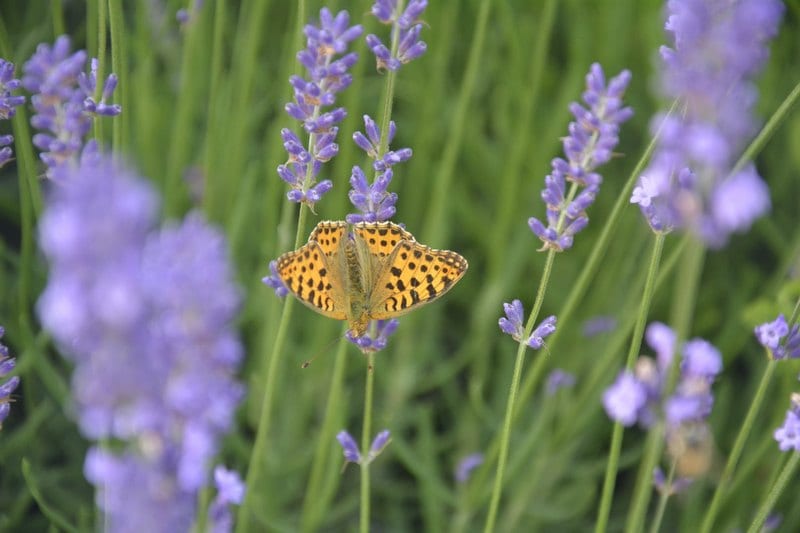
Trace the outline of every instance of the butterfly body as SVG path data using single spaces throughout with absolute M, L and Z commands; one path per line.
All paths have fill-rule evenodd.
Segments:
M 307 306 L 328 317 L 347 321 L 352 334 L 359 337 L 365 333 L 370 320 L 383 320 L 396 317 L 438 298 L 462 277 L 468 266 L 466 260 L 455 252 L 435 250 L 418 243 L 412 235 L 401 227 L 391 222 L 359 223 L 354 225 L 352 233 L 347 231 L 348 225 L 342 221 L 322 221 L 312 231 L 307 244 L 295 251 L 284 254 L 278 259 L 277 267 L 279 275 L 289 290 Z

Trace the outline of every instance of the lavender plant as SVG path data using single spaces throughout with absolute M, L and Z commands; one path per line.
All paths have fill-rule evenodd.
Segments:
M 20 381 L 19 376 L 12 376 L 0 385 L 0 429 L 2 429 L 2 423 L 10 414 L 12 400 L 11 395 L 18 386 Z M 17 359 L 9 357 L 9 350 L 4 344 L 0 344 L 0 379 L 5 379 L 8 375 L 15 367 Z M 4 335 L 5 329 L 0 326 L 0 339 Z
M 195 519 L 198 493 L 208 485 L 212 458 L 218 453 L 220 438 L 232 428 L 233 413 L 245 390 L 233 377 L 242 358 L 242 347 L 231 325 L 240 302 L 226 254 L 224 238 L 197 215 L 189 215 L 182 223 L 155 230 L 158 199 L 151 187 L 133 172 L 105 157 L 85 158 L 77 167 L 64 170 L 65 185 L 52 189 L 40 227 L 41 247 L 50 264 L 50 278 L 38 305 L 41 321 L 75 366 L 72 383 L 78 421 L 82 433 L 90 440 L 119 443 L 111 447 L 97 443 L 86 453 L 85 476 L 97 488 L 97 504 L 104 513 L 109 531 L 187 531 Z
M 0 120 L 8 120 L 14 116 L 16 112 L 16 108 L 25 103 L 25 96 L 12 94 L 20 87 L 20 80 L 14 78 L 14 73 L 15 67 L 13 63 L 0 58 Z M 13 142 L 13 135 L 2 135 L 0 138 L 0 168 L 6 164 L 13 157 L 13 152 L 9 145 Z
M 652 127 L 662 131 L 657 150 L 631 196 L 631 203 L 638 204 L 652 230 L 660 232 L 686 228 L 711 248 L 719 248 L 727 243 L 732 233 L 745 231 L 770 209 L 769 190 L 753 164 L 742 165 L 735 162 L 758 125 L 753 113 L 757 93 L 752 80 L 761 69 L 768 55 L 767 46 L 776 33 L 784 8 L 779 0 L 746 0 L 737 2 L 689 0 L 668 2 L 666 29 L 673 37 L 673 47 L 663 46 L 660 51 L 663 64 L 661 88 L 666 96 L 678 99 L 681 112 L 670 116 L 655 116 Z
M 98 64 L 96 58 L 92 60 L 89 75 L 84 72 L 87 56 L 84 49 L 71 53 L 71 43 L 68 36 L 60 36 L 52 46 L 40 44 L 36 52 L 23 66 L 22 86 L 33 94 L 31 102 L 35 110 L 30 122 L 35 128 L 44 131 L 32 137 L 34 145 L 42 151 L 40 157 L 47 167 L 46 177 L 62 182 L 78 164 L 82 150 L 85 146 L 94 151 L 94 143 L 86 144 L 86 137 L 90 130 L 95 116 L 116 116 L 122 112 L 119 105 L 109 103 L 117 84 L 116 75 L 110 74 L 104 82 L 100 100 L 96 102 Z

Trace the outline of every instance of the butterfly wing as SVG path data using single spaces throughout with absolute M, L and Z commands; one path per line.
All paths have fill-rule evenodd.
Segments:
M 277 261 L 277 271 L 286 286 L 303 304 L 328 317 L 344 321 L 347 317 L 342 274 L 342 244 L 346 238 L 346 223 L 324 221 L 319 223 L 311 233 L 308 243 L 294 251 L 283 254 Z
M 373 288 L 368 297 L 368 313 L 371 319 L 388 319 L 401 315 L 442 296 L 463 276 L 468 266 L 467 261 L 460 255 L 451 251 L 433 249 L 417 242 L 411 234 L 395 224 L 389 223 L 380 223 L 368 224 L 363 223 L 355 227 L 355 233 L 363 239 L 372 257 L 373 279 L 369 286 Z

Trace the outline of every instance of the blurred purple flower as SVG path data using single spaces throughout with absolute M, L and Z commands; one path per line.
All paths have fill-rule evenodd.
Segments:
M 287 162 L 278 166 L 277 173 L 292 188 L 287 195 L 289 201 L 308 204 L 311 208 L 333 187 L 330 180 L 317 181 L 322 165 L 338 153 L 338 145 L 334 142 L 338 131 L 337 125 L 347 116 L 344 108 L 340 107 L 330 110 L 324 110 L 335 104 L 336 94 L 351 84 L 353 78 L 347 71 L 356 63 L 358 56 L 355 52 L 336 57 L 346 52 L 348 43 L 361 35 L 363 28 L 359 25 L 349 26 L 349 15 L 347 11 L 341 11 L 334 17 L 326 7 L 320 10 L 320 26 L 309 24 L 303 29 L 307 39 L 307 47 L 297 54 L 298 61 L 307 69 L 308 79 L 293 75 L 289 80 L 294 90 L 294 101 L 286 105 L 286 112 L 293 118 L 302 122 L 309 139 L 307 144 L 289 129 L 283 129 L 281 133 L 285 148 L 289 156 Z
M 792 449 L 800 452 L 800 399 L 797 394 L 793 394 L 790 408 L 787 412 L 783 425 L 774 431 L 774 438 L 778 443 L 780 451 L 787 451 Z
M 25 97 L 16 95 L 12 93 L 20 87 L 20 80 L 14 78 L 14 73 L 15 67 L 13 63 L 0 58 L 0 120 L 8 120 L 14 116 L 16 112 L 16 108 L 25 102 Z M 13 135 L 2 135 L 0 138 L 0 169 L 12 158 L 13 154 L 10 144 L 13 142 Z
M 336 437 L 342 448 L 346 462 L 352 462 L 357 464 L 370 463 L 383 451 L 388 444 L 390 439 L 390 432 L 387 430 L 380 431 L 375 437 L 366 456 L 362 455 L 355 440 L 345 429 L 338 433 Z
M 481 453 L 473 453 L 463 458 L 457 465 L 454 473 L 454 477 L 457 482 L 462 484 L 467 482 L 473 470 L 483 464 L 484 460 L 484 455 Z
M 575 375 L 561 369 L 554 369 L 548 376 L 546 382 L 546 387 L 547 395 L 550 396 L 554 395 L 560 388 L 570 388 L 574 386 L 575 382 Z
M 244 482 L 236 471 L 226 469 L 224 466 L 219 465 L 214 468 L 214 482 L 217 493 L 216 497 L 209 506 L 208 515 L 211 533 L 228 533 L 233 531 L 233 516 L 230 509 L 230 505 L 241 505 L 246 490 Z
M 620 124 L 630 118 L 634 112 L 628 107 L 622 107 L 622 98 L 631 76 L 629 71 L 624 71 L 606 83 L 602 67 L 595 62 L 586 77 L 587 90 L 582 95 L 587 108 L 572 102 L 570 109 L 576 121 L 569 123 L 569 136 L 564 139 L 563 144 L 566 160 L 557 156 L 552 162 L 552 171 L 545 179 L 545 188 L 541 194 L 547 210 L 547 226 L 537 218 L 531 217 L 528 222 L 533 233 L 543 241 L 543 249 L 562 251 L 572 247 L 574 236 L 588 224 L 586 210 L 594 201 L 603 178 L 596 171 L 597 167 L 609 161 L 617 143 Z M 567 182 L 573 183 L 568 192 L 566 188 Z
M 632 372 L 627 370 L 620 373 L 616 381 L 603 394 L 603 403 L 609 417 L 627 427 L 637 423 L 647 428 L 662 415 L 672 429 L 686 423 L 703 421 L 710 413 L 713 402 L 711 387 L 716 377 L 722 370 L 722 356 L 713 345 L 702 339 L 693 339 L 683 344 L 679 381 L 670 396 L 665 397 L 664 387 L 671 364 L 675 339 L 675 333 L 665 325 L 657 322 L 649 325 L 645 334 L 646 341 L 656 353 L 656 360 L 641 356 Z
M 376 173 L 372 184 L 368 183 L 364 171 L 358 166 L 354 166 L 350 181 L 352 188 L 349 193 L 350 202 L 361 212 L 346 215 L 347 223 L 386 221 L 395 214 L 396 210 L 394 206 L 397 200 L 397 194 L 387 190 L 393 176 L 392 166 L 399 163 L 404 162 L 411 158 L 413 151 L 409 148 L 404 148 L 394 151 L 388 149 L 396 133 L 396 124 L 390 120 L 386 142 L 382 142 L 379 129 L 374 120 L 365 114 L 364 119 L 366 135 L 360 132 L 354 133 L 353 138 L 355 142 L 373 161 L 372 166 Z
M 596 316 L 585 321 L 582 326 L 582 334 L 586 337 L 592 337 L 606 332 L 613 331 L 617 325 L 617 321 L 614 317 L 608 316 Z
M 10 397 L 11 393 L 18 387 L 20 379 L 18 376 L 13 376 L 0 385 L 0 429 L 2 429 L 2 423 L 8 416 L 10 412 L 10 405 L 12 401 Z M 15 367 L 16 362 L 15 358 L 10 358 L 8 349 L 4 344 L 0 343 L 0 379 L 4 379 Z M 4 328 L 0 325 L 0 337 L 1 339 L 5 332 Z
M 511 336 L 518 342 L 522 342 L 533 349 L 539 349 L 544 343 L 544 338 L 555 332 L 557 319 L 552 315 L 544 319 L 534 330 L 528 338 L 523 341 L 523 336 L 525 335 L 524 318 L 524 310 L 520 300 L 516 299 L 511 302 L 503 304 L 506 316 L 499 319 L 498 323 L 501 330 L 505 333 Z
M 784 8 L 779 0 L 744 0 L 737 2 L 722 0 L 685 0 L 668 2 L 666 29 L 673 37 L 674 48 L 662 47 L 662 90 L 667 97 L 680 98 L 683 109 L 672 117 L 656 116 L 652 128 L 661 128 L 662 133 L 656 151 L 633 193 L 631 203 L 638 204 L 651 227 L 657 232 L 668 232 L 676 228 L 691 230 L 710 247 L 719 248 L 726 243 L 731 233 L 745 231 L 770 208 L 769 190 L 752 164 L 732 174 L 734 162 L 756 128 L 753 110 L 758 95 L 752 81 L 767 58 L 769 41 L 775 36 Z
M 636 379 L 633 374 L 628 371 L 623 371 L 618 377 L 614 384 L 605 391 L 602 398 L 604 407 L 609 417 L 625 426 L 632 426 L 637 420 L 639 412 L 645 405 L 647 400 L 647 391 L 640 381 Z
M 100 101 L 95 101 L 98 65 L 96 59 L 92 60 L 89 75 L 84 72 L 87 56 L 85 51 L 70 52 L 71 45 L 68 36 L 60 36 L 52 46 L 43 43 L 39 45 L 35 53 L 23 66 L 24 75 L 22 79 L 22 86 L 33 94 L 31 99 L 35 112 L 31 119 L 32 127 L 45 132 L 34 135 L 33 144 L 43 152 L 39 155 L 48 168 L 46 174 L 49 178 L 60 181 L 78 166 L 81 153 L 85 146 L 85 138 L 91 128 L 94 116 L 116 116 L 122 112 L 119 105 L 109 103 L 117 84 L 116 75 L 110 74 L 104 82 Z
M 50 279 L 38 303 L 40 320 L 75 366 L 72 385 L 81 433 L 93 440 L 118 440 L 126 444 L 112 451 L 95 445 L 86 457 L 85 476 L 97 486 L 98 502 L 114 531 L 187 531 L 194 517 L 198 491 L 208 484 L 210 461 L 217 452 L 219 439 L 232 427 L 234 411 L 245 390 L 234 378 L 243 351 L 232 325 L 239 301 L 222 235 L 193 213 L 181 223 L 156 229 L 157 198 L 147 182 L 105 156 L 86 159 L 65 174 L 65 184 L 52 189 L 40 226 L 40 245 L 50 264 Z
M 395 72 L 404 64 L 408 63 L 424 54 L 427 48 L 427 44 L 419 39 L 423 24 L 420 21 L 420 17 L 427 6 L 427 0 L 411 0 L 401 14 L 398 0 L 376 0 L 371 9 L 372 14 L 381 22 L 391 26 L 391 42 L 387 47 L 379 37 L 373 34 L 367 35 L 366 42 L 375 56 L 378 70 L 388 69 Z M 396 50 L 393 54 L 391 50 Z
M 754 331 L 759 343 L 767 349 L 770 357 L 775 360 L 800 358 L 800 326 L 796 323 L 790 328 L 783 314 L 781 314 L 773 321 L 756 326 Z

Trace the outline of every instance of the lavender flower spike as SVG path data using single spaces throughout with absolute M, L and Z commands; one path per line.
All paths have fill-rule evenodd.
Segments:
M 555 332 L 556 328 L 556 316 L 550 316 L 544 319 L 534 330 L 528 338 L 523 341 L 523 337 L 525 333 L 524 320 L 524 310 L 520 300 L 514 300 L 510 303 L 503 303 L 506 317 L 501 317 L 498 322 L 500 329 L 505 333 L 511 336 L 518 342 L 522 342 L 533 349 L 538 349 L 545 344 L 543 339 Z
M 774 432 L 774 438 L 778 442 L 780 451 L 787 451 L 791 450 L 800 451 L 800 396 L 795 393 L 792 396 L 790 409 L 787 412 L 783 425 Z
M 622 97 L 631 77 L 628 71 L 622 72 L 606 84 L 604 74 L 600 64 L 594 63 L 586 77 L 587 90 L 582 94 L 586 108 L 574 102 L 569 108 L 576 120 L 568 124 L 569 136 L 564 139 L 563 144 L 566 159 L 556 157 L 552 162 L 551 174 L 545 178 L 545 189 L 540 194 L 546 205 L 547 226 L 537 218 L 531 217 L 528 222 L 532 232 L 544 242 L 541 250 L 550 249 L 562 251 L 572 247 L 574 236 L 588 224 L 586 210 L 593 202 L 599 190 L 602 179 L 595 169 L 609 160 L 618 141 L 619 125 L 632 116 L 632 109 L 622 106 Z M 567 181 L 573 183 L 568 193 L 566 187 Z
M 666 97 L 680 99 L 682 110 L 668 117 L 656 116 L 652 122 L 652 129 L 660 128 L 662 133 L 658 145 L 648 167 L 643 173 L 630 201 L 638 206 L 654 232 L 667 232 L 677 229 L 689 230 L 710 247 L 718 248 L 724 245 L 732 233 L 745 231 L 770 208 L 769 190 L 752 164 L 734 173 L 734 163 L 758 125 L 752 112 L 757 98 L 753 79 L 767 58 L 769 41 L 775 36 L 784 8 L 780 0 L 744 0 L 733 2 L 722 0 L 686 0 L 668 2 L 665 28 L 673 37 L 673 47 L 662 47 L 662 92 Z
M 50 279 L 38 303 L 39 317 L 66 357 L 75 364 L 71 384 L 80 430 L 90 440 L 118 441 L 116 447 L 94 446 L 88 451 L 83 473 L 97 488 L 97 501 L 113 531 L 190 531 L 199 493 L 208 483 L 211 465 L 221 437 L 232 428 L 234 411 L 245 390 L 234 378 L 243 354 L 233 324 L 239 300 L 223 236 L 204 222 L 197 213 L 189 215 L 183 222 L 156 229 L 157 198 L 149 183 L 107 157 L 82 157 L 79 166 L 64 173 L 69 186 L 52 188 L 40 226 L 40 244 L 50 264 Z
M 322 165 L 338 153 L 338 145 L 334 142 L 338 131 L 337 125 L 347 116 L 343 107 L 326 110 L 335 104 L 336 95 L 350 85 L 352 78 L 348 71 L 357 61 L 358 55 L 354 53 L 344 54 L 350 42 L 362 34 L 361 25 L 349 26 L 349 14 L 342 10 L 334 17 L 326 7 L 320 11 L 320 26 L 306 25 L 304 31 L 307 38 L 307 47 L 298 53 L 297 59 L 307 70 L 307 78 L 292 76 L 289 81 L 294 90 L 294 101 L 286 105 L 286 112 L 293 118 L 302 122 L 304 130 L 310 136 L 310 142 L 304 143 L 292 131 L 285 129 L 281 132 L 284 145 L 289 157 L 286 163 L 278 166 L 278 175 L 292 187 L 287 196 L 290 201 L 308 204 L 311 208 L 333 187 L 330 180 L 317 181 Z
M 60 36 L 51 47 L 46 44 L 40 44 L 36 52 L 23 67 L 22 85 L 33 94 L 31 99 L 35 112 L 31 119 L 32 127 L 44 131 L 35 135 L 33 139 L 34 145 L 42 151 L 40 157 L 47 166 L 47 177 L 60 181 L 73 169 L 78 166 L 81 153 L 85 145 L 85 139 L 92 125 L 93 116 L 99 115 L 110 116 L 118 115 L 121 111 L 120 106 L 107 103 L 116 87 L 116 77 L 113 73 L 105 80 L 101 100 L 95 103 L 94 96 L 97 84 L 97 63 L 93 59 L 90 75 L 83 72 L 87 57 L 86 51 L 70 52 L 71 45 L 68 36 Z
M 404 64 L 408 63 L 424 54 L 427 48 L 427 44 L 419 39 L 422 28 L 419 18 L 427 6 L 427 0 L 411 0 L 401 14 L 397 0 L 376 0 L 371 9 L 372 14 L 381 22 L 392 26 L 391 34 L 393 43 L 397 42 L 396 48 L 391 45 L 387 47 L 378 36 L 371 34 L 366 37 L 366 42 L 376 57 L 378 70 L 387 69 L 395 72 Z M 389 50 L 396 49 L 394 54 Z
M 14 78 L 14 64 L 5 60 L 0 57 L 0 120 L 7 120 L 13 117 L 16 112 L 16 108 L 25 102 L 25 97 L 11 94 L 16 90 L 20 87 L 20 80 Z M 10 145 L 13 141 L 13 136 L 9 135 L 2 135 L 0 138 L 0 169 L 12 159 L 13 153 Z
M 355 440 L 345 429 L 338 433 L 336 437 L 342 448 L 346 462 L 352 462 L 360 465 L 371 463 L 383 451 L 390 441 L 390 434 L 389 430 L 382 430 L 376 435 L 371 444 L 370 448 L 366 454 L 361 453 Z
M 0 384 L 0 429 L 2 429 L 2 423 L 8 416 L 10 412 L 10 405 L 11 401 L 10 396 L 13 391 L 18 387 L 20 379 L 18 376 L 13 376 L 4 383 Z M 9 357 L 9 351 L 7 347 L 0 343 L 0 379 L 4 378 L 15 368 L 15 359 Z M 5 330 L 0 325 L 0 339 L 4 334 Z
M 783 314 L 780 314 L 774 321 L 762 324 L 756 327 L 754 331 L 759 343 L 766 348 L 771 359 L 775 360 L 800 358 L 800 325 L 795 324 L 790 328 Z
M 230 509 L 230 505 L 240 505 L 243 501 L 246 489 L 244 483 L 239 475 L 236 471 L 226 469 L 224 466 L 219 465 L 214 468 L 214 481 L 217 492 L 216 496 L 210 505 L 208 512 L 209 522 L 211 525 L 210 531 L 213 533 L 230 533 L 233 529 L 233 516 Z

